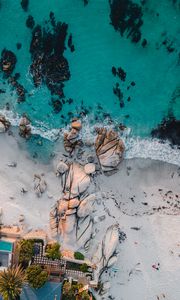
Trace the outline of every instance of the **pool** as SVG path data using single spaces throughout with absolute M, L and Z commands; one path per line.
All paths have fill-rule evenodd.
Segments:
M 0 251 L 11 252 L 12 252 L 13 246 L 14 245 L 10 242 L 5 241 L 1 240 L 0 241 Z
M 56 300 L 60 300 L 61 295 L 62 285 L 61 283 L 49 282 L 47 282 L 42 288 L 38 289 L 37 290 L 32 288 L 28 285 L 25 285 L 23 288 L 22 295 L 21 293 L 20 300 L 50 300 L 55 299 L 55 295 L 56 296 Z

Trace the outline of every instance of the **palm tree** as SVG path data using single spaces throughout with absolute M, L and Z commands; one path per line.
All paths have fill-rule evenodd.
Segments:
M 25 281 L 25 274 L 21 266 L 12 266 L 3 271 L 0 272 L 0 293 L 2 296 L 4 300 L 16 300 L 20 296 L 22 289 L 22 287 Z

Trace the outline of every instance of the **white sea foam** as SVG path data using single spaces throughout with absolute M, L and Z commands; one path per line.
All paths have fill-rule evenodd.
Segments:
M 125 158 L 129 159 L 134 158 L 148 158 L 162 161 L 174 164 L 180 166 L 180 150 L 176 147 L 172 147 L 168 141 L 164 142 L 158 139 L 146 138 L 135 137 L 131 136 L 131 131 L 128 127 L 121 136 L 125 144 L 126 151 L 125 152 Z M 51 141 L 55 141 L 59 136 L 63 136 L 64 132 L 68 130 L 69 126 L 65 127 L 60 130 L 59 128 L 49 129 L 45 123 L 41 122 L 36 122 L 35 126 L 32 126 L 32 133 L 40 135 L 42 137 L 47 139 Z M 95 139 L 95 127 L 100 127 L 104 126 L 108 129 L 114 128 L 114 124 L 110 124 L 105 119 L 102 126 L 102 123 L 97 123 L 94 125 L 92 125 L 88 117 L 83 118 L 83 124 L 81 133 L 81 137 L 84 141 L 88 141 L 92 143 Z M 18 126 L 20 120 L 20 116 L 18 114 L 11 111 L 4 110 L 0 110 L 1 115 L 2 114 L 11 122 L 12 126 Z

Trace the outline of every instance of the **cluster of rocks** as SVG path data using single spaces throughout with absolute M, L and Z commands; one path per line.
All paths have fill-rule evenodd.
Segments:
M 23 115 L 20 121 L 19 126 L 19 135 L 22 137 L 27 139 L 28 138 L 31 136 L 31 128 L 30 121 L 26 114 L 23 114 Z
M 115 29 L 115 30 L 120 32 L 121 36 L 123 36 L 126 34 L 127 38 L 130 38 L 133 43 L 136 43 L 140 41 L 141 37 L 141 33 L 140 29 L 143 24 L 142 16 L 143 17 L 142 9 L 140 5 L 132 2 L 131 0 L 111 0 L 109 1 L 110 5 L 110 11 L 111 9 L 110 15 L 111 23 Z
M 0 67 L 6 77 L 9 77 L 12 73 L 15 67 L 17 60 L 15 55 L 12 51 L 4 49 L 1 53 Z
M 56 174 L 62 178 L 63 192 L 62 198 L 58 200 L 55 206 L 50 213 L 50 224 L 53 235 L 57 235 L 58 233 L 62 236 L 65 243 L 72 244 L 72 239 L 74 239 L 74 243 L 80 247 L 88 247 L 88 243 L 91 238 L 93 222 L 91 215 L 93 209 L 93 205 L 96 199 L 96 194 L 88 194 L 88 189 L 90 185 L 91 180 L 90 173 L 95 171 L 95 167 L 90 169 L 86 166 L 82 166 L 76 163 L 65 164 L 62 160 L 57 166 Z M 89 171 L 86 173 L 87 169 Z
M 108 130 L 105 128 L 97 128 L 96 130 L 98 134 L 98 135 L 95 141 L 95 145 L 96 153 L 100 163 L 102 170 L 108 174 L 109 173 L 113 173 L 111 172 L 117 170 L 118 166 L 122 160 L 123 159 L 123 155 L 125 148 L 123 141 L 119 138 L 117 133 L 116 132 L 112 130 Z
M 65 150 L 71 154 L 75 149 L 78 146 L 82 146 L 82 142 L 80 138 L 80 131 L 82 126 L 80 120 L 79 120 L 75 118 L 75 119 L 72 120 L 71 127 L 70 131 L 66 133 L 64 133 L 64 146 Z
M 30 71 L 32 75 L 35 87 L 37 87 L 42 84 L 46 84 L 51 93 L 59 96 L 60 97 L 64 97 L 63 90 L 64 85 L 63 82 L 70 79 L 70 73 L 67 59 L 63 55 L 65 48 L 65 43 L 67 35 L 68 26 L 66 23 L 56 22 L 52 11 L 50 14 L 50 19 L 51 29 L 46 27 L 42 27 L 39 25 L 35 26 L 32 32 L 32 38 L 30 47 L 30 51 L 32 59 L 32 63 L 30 67 Z M 31 28 L 33 27 L 33 20 L 29 18 L 28 23 L 28 27 Z
M 0 114 L 0 133 L 2 133 L 8 130 L 11 124 L 10 123 L 4 116 Z

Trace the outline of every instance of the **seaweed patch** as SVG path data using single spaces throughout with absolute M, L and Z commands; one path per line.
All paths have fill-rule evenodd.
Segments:
M 120 32 L 121 36 L 125 36 L 130 39 L 133 43 L 138 43 L 141 39 L 141 27 L 143 24 L 143 19 L 142 21 L 143 14 L 141 6 L 129 0 L 111 0 L 109 1 L 110 5 L 110 15 L 111 23 L 115 30 Z
M 169 140 L 172 145 L 176 145 L 180 146 L 180 120 L 176 120 L 175 117 L 171 116 L 171 117 L 164 118 L 161 123 L 161 124 L 158 125 L 157 128 L 153 129 L 151 132 L 152 137 L 161 138 L 159 139 L 165 140 Z
M 39 87 L 41 84 L 45 84 L 48 88 L 52 95 L 56 95 L 60 97 L 60 98 L 64 97 L 63 89 L 65 81 L 69 80 L 70 76 L 69 64 L 67 60 L 64 56 L 65 44 L 67 36 L 68 30 L 68 26 L 66 23 L 56 22 L 55 17 L 53 12 L 51 12 L 50 17 L 49 24 L 45 26 L 36 25 L 32 31 L 32 36 L 30 48 L 32 63 L 30 67 L 30 72 L 32 76 L 35 87 Z M 71 52 L 73 47 L 72 40 L 72 35 L 69 39 L 69 47 L 71 47 Z M 58 101 L 58 110 L 60 110 L 60 104 Z M 57 105 L 57 101 L 55 101 L 55 106 Z M 56 107 L 54 111 L 57 111 Z

